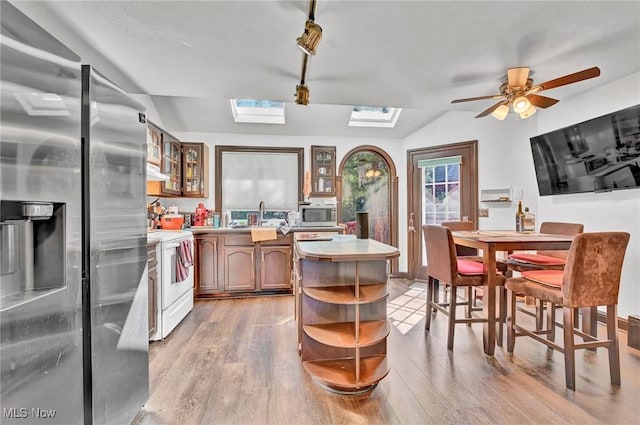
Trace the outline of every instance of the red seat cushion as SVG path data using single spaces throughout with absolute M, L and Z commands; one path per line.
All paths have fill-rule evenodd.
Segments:
M 483 264 L 477 261 L 461 259 L 457 259 L 457 263 L 458 273 L 464 275 L 483 275 Z
M 563 259 L 544 255 L 534 254 L 517 253 L 509 256 L 509 259 L 524 263 L 529 263 L 539 265 L 565 265 L 566 261 Z
M 561 288 L 562 284 L 563 270 L 537 270 L 535 271 L 528 271 L 522 272 L 522 276 L 527 279 L 546 286 L 556 288 Z

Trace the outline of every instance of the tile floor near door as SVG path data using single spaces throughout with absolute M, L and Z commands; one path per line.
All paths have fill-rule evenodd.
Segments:
M 155 425 L 168 424 L 278 424 L 483 424 L 598 423 L 637 424 L 640 417 L 640 351 L 627 348 L 626 333 L 620 332 L 622 374 L 622 387 L 615 388 L 609 385 L 607 350 L 600 349 L 595 353 L 580 350 L 577 355 L 577 392 L 565 390 L 563 356 L 525 338 L 518 338 L 513 357 L 498 347 L 495 357 L 484 356 L 482 348 L 482 325 L 457 326 L 453 353 L 446 350 L 446 319 L 441 315 L 435 316 L 430 335 L 424 335 L 424 284 L 401 280 L 392 280 L 388 308 L 391 331 L 388 341 L 389 373 L 369 395 L 347 396 L 330 393 L 313 381 L 302 366 L 296 347 L 297 341 L 292 296 L 202 301 L 196 302 L 195 308 L 167 339 L 150 345 L 150 377 L 151 397 L 134 423 Z

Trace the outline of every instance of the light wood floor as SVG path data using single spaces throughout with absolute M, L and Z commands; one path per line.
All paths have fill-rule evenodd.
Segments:
M 595 353 L 582 350 L 576 354 L 576 392 L 565 390 L 563 358 L 560 353 L 547 351 L 546 347 L 527 338 L 517 338 L 514 356 L 497 347 L 495 358 L 482 354 L 482 325 L 457 325 L 454 352 L 446 350 L 446 318 L 439 313 L 433 320 L 430 334 L 424 335 L 424 318 L 410 329 L 400 331 L 393 326 L 388 340 L 389 374 L 370 394 L 362 396 L 344 396 L 328 392 L 311 379 L 298 358 L 292 296 L 258 298 L 198 301 L 190 314 L 168 338 L 150 345 L 150 398 L 134 424 L 278 424 L 509 424 L 572 423 L 638 424 L 640 420 L 640 351 L 627 348 L 626 333 L 620 332 L 622 385 L 619 389 L 610 385 L 606 350 L 600 349 Z M 406 292 L 412 281 L 393 280 L 390 301 Z

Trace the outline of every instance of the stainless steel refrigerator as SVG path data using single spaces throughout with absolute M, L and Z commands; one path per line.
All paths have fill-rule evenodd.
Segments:
M 0 75 L 1 79 L 0 172 L 0 418 L 1 424 L 129 424 L 148 398 L 148 342 L 146 246 L 146 128 L 143 107 L 90 67 L 82 65 L 79 57 L 7 2 L 1 1 Z

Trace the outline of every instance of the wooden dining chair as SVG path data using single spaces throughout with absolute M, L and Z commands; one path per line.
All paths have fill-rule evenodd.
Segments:
M 622 266 L 630 235 L 625 232 L 599 232 L 577 234 L 573 239 L 564 270 L 539 270 L 523 272 L 521 277 L 507 279 L 505 286 L 508 291 L 507 335 L 507 352 L 513 353 L 515 346 L 515 338 L 519 336 L 529 336 L 553 349 L 564 353 L 566 387 L 575 391 L 575 350 L 602 347 L 608 347 L 611 384 L 620 385 L 619 344 L 617 334 L 617 306 Z M 548 302 L 546 330 L 534 330 L 525 328 L 517 322 L 515 294 L 521 294 Z M 601 339 L 577 329 L 576 314 L 579 308 L 606 306 L 607 314 L 607 332 L 606 339 Z M 555 344 L 555 306 L 562 306 L 564 345 Z M 575 343 L 575 335 L 583 338 L 587 342 Z
M 566 262 L 568 251 L 564 250 L 554 250 L 544 251 L 540 250 L 533 254 L 521 253 L 514 253 L 510 254 L 505 262 L 506 267 L 510 270 L 518 272 L 536 270 L 547 270 L 551 269 L 558 270 L 562 270 Z M 540 233 L 545 234 L 555 235 L 574 236 L 583 232 L 584 228 L 584 224 L 574 223 L 552 222 L 543 222 L 540 227 Z
M 569 250 L 554 250 L 544 251 L 540 250 L 535 253 L 511 253 L 506 260 L 498 261 L 498 267 L 506 271 L 508 277 L 512 276 L 512 271 L 522 272 L 536 270 L 563 270 Z M 542 222 L 540 228 L 540 233 L 555 235 L 574 236 L 584 231 L 584 225 L 579 223 L 549 222 Z M 543 319 L 545 307 L 544 301 L 537 300 L 535 309 L 535 313 L 531 313 L 525 309 L 520 309 L 523 313 L 535 315 L 537 326 L 541 329 L 543 325 Z M 590 329 L 593 331 L 596 325 L 595 323 L 591 323 Z
M 458 303 L 457 296 L 457 287 L 478 287 L 486 284 L 486 277 L 483 271 L 483 265 L 477 262 L 457 257 L 456 250 L 450 228 L 438 225 L 423 225 L 423 232 L 426 246 L 428 283 L 425 325 L 425 332 L 429 331 L 431 323 L 432 309 L 442 312 L 448 317 L 448 329 L 447 346 L 449 350 L 453 349 L 455 323 L 479 323 L 486 322 L 487 318 L 475 317 L 456 318 L 456 309 L 458 305 L 464 304 L 468 305 L 468 300 Z M 450 287 L 449 296 L 440 303 L 435 291 L 435 279 L 441 283 Z M 502 307 L 506 301 L 503 285 L 505 281 L 504 276 L 498 275 L 497 280 L 500 304 L 499 312 L 504 311 Z M 498 319 L 499 335 L 502 335 L 502 323 L 504 318 L 501 313 Z M 501 346 L 501 337 L 497 343 Z

